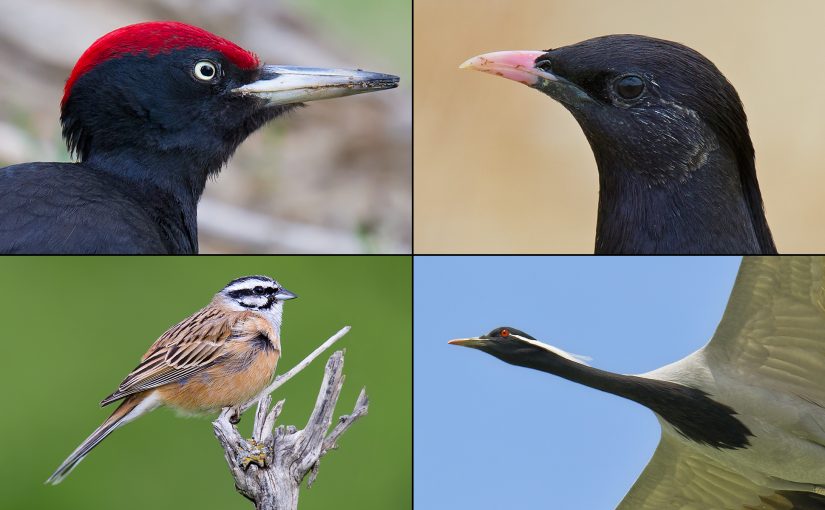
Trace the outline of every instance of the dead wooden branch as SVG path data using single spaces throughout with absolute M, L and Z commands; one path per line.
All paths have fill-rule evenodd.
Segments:
M 336 442 L 357 419 L 368 413 L 368 398 L 362 388 L 351 414 L 341 417 L 333 430 L 327 435 L 344 380 L 343 369 L 344 351 L 336 351 L 328 360 L 321 386 L 314 409 L 305 427 L 301 431 L 292 426 L 273 426 L 284 405 L 284 400 L 279 401 L 270 411 L 271 397 L 267 392 L 258 402 L 252 439 L 244 439 L 230 420 L 235 412 L 230 408 L 224 409 L 213 425 L 216 436 L 224 450 L 225 457 L 235 481 L 236 490 L 253 502 L 258 510 L 296 510 L 300 483 L 309 474 L 308 487 L 317 475 L 320 459 L 329 451 L 337 447 Z M 323 349 L 319 348 L 294 369 L 282 376 L 281 383 L 305 367 Z M 339 338 L 347 331 L 341 330 L 335 335 Z M 332 343 L 334 336 L 321 347 Z

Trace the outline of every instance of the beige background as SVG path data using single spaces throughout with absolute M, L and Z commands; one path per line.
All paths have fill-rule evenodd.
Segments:
M 560 252 L 593 253 L 598 186 L 595 162 L 586 139 L 571 115 L 547 96 L 510 81 L 456 68 L 465 59 L 484 52 L 515 49 L 538 50 L 567 45 L 595 36 L 616 33 L 638 33 L 677 41 L 692 47 L 711 59 L 736 87 L 745 106 L 757 157 L 757 170 L 771 228 L 780 252 L 825 252 L 825 95 L 825 39 L 821 30 L 825 15 L 825 2 L 815 0 L 786 2 L 760 1 L 656 1 L 450 0 L 415 0 L 414 5 L 414 129 L 415 183 L 414 236 L 416 253 L 447 252 Z

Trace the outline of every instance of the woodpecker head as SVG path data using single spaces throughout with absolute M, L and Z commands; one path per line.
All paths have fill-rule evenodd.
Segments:
M 216 172 L 249 134 L 270 120 L 304 102 L 397 87 L 398 78 L 390 75 L 348 70 L 262 65 L 256 55 L 227 40 L 196 27 L 177 22 L 148 22 L 123 27 L 101 37 L 80 57 L 66 83 L 61 106 L 61 122 L 68 147 L 82 162 L 95 155 L 130 151 L 175 154 L 211 172 Z

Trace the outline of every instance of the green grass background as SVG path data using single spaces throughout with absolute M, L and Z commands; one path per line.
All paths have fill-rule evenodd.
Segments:
M 285 304 L 282 338 L 284 350 L 277 373 L 286 371 L 342 326 L 351 325 L 353 330 L 335 345 L 346 349 L 345 382 L 335 417 L 350 411 L 361 388 L 366 386 L 370 401 L 369 414 L 350 429 L 340 441 L 340 448 L 323 458 L 318 478 L 311 489 L 302 488 L 299 508 L 411 509 L 411 266 L 410 257 L 277 257 L 4 257 L 0 262 L 0 303 L 3 337 L 0 341 L 0 381 L 4 389 L 4 411 L 0 420 L 0 508 L 237 509 L 253 508 L 250 503 L 237 493 L 208 418 L 182 418 L 163 408 L 121 428 L 106 439 L 57 487 L 42 484 L 60 463 L 115 407 L 99 408 L 98 402 L 116 388 L 149 346 L 166 329 L 206 304 L 227 282 L 241 275 L 270 274 L 300 298 Z M 275 399 L 288 399 L 279 423 L 303 426 L 313 406 L 330 350 L 274 394 Z M 249 410 L 239 426 L 248 438 L 253 416 Z
M 392 59 L 401 69 L 401 86 L 409 86 L 412 81 L 411 73 L 412 67 L 411 59 L 412 49 L 412 0 L 294 0 L 290 2 L 299 10 L 308 14 L 313 22 L 321 23 L 329 32 L 334 41 L 342 38 L 364 50 Z

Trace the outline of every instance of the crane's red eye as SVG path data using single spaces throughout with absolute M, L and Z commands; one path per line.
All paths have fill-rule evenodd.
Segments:
M 507 329 L 502 329 L 500 332 L 500 336 L 503 337 L 507 337 L 510 335 L 510 331 Z

